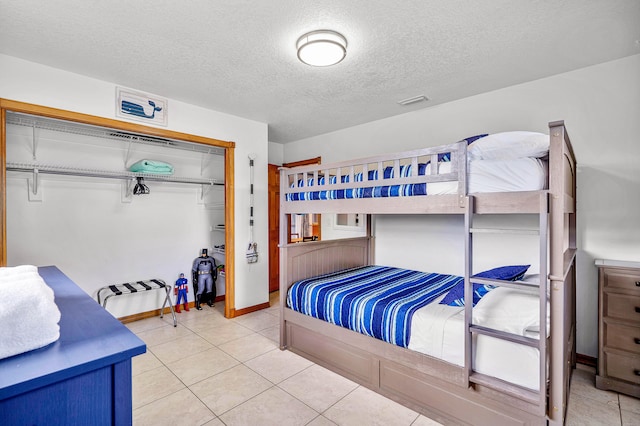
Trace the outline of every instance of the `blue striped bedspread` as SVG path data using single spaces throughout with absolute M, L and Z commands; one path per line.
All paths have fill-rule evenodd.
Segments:
M 308 190 L 314 187 L 315 183 L 313 178 L 308 178 L 305 185 L 304 180 L 299 180 L 289 187 L 293 188 L 297 187 L 306 189 L 305 191 L 287 194 L 286 201 L 341 199 L 392 197 L 427 195 L 427 184 L 423 183 L 394 185 L 382 185 L 350 189 L 328 190 Z M 368 180 L 374 184 L 377 182 L 382 184 L 377 170 L 368 171 Z M 407 177 L 411 176 L 412 170 L 412 165 L 404 165 L 400 167 L 400 177 Z M 389 179 L 394 177 L 393 167 L 386 167 L 383 171 L 382 179 Z M 425 175 L 428 163 L 420 163 L 418 166 L 418 176 Z M 363 182 L 363 173 L 359 172 L 354 175 L 354 182 Z M 336 175 L 329 178 L 330 185 L 338 183 Z M 341 183 L 349 183 L 349 176 L 346 175 L 340 178 Z M 319 177 L 318 181 L 318 185 L 324 185 L 325 181 L 325 177 Z
M 409 343 L 412 316 L 420 308 L 428 304 L 464 279 L 460 276 L 437 274 L 383 266 L 364 266 L 302 280 L 292 285 L 287 294 L 287 306 L 294 310 L 399 346 L 407 347 Z

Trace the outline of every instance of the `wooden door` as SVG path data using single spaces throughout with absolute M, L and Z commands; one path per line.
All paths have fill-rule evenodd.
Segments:
M 269 292 L 277 291 L 279 288 L 279 229 L 280 211 L 279 207 L 280 197 L 280 184 L 279 166 L 268 163 L 268 200 L 269 222 Z
M 279 231 L 280 211 L 279 207 L 280 197 L 280 182 L 279 165 L 268 164 L 268 192 L 269 196 L 268 200 L 269 222 L 269 292 L 277 291 L 279 287 Z M 294 167 L 304 165 L 321 163 L 321 157 L 317 157 L 311 159 L 290 163 L 283 164 L 284 167 Z M 315 215 L 316 219 L 313 229 L 313 235 L 316 235 L 319 240 L 321 235 L 320 222 L 320 215 Z M 291 237 L 289 232 L 288 241 L 291 242 Z

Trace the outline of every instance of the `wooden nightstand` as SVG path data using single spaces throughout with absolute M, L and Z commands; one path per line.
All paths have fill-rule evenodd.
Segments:
M 598 373 L 596 377 L 596 388 L 616 391 L 640 398 L 640 262 L 629 262 L 606 260 L 596 260 L 595 264 L 598 268 L 599 284 L 599 332 Z

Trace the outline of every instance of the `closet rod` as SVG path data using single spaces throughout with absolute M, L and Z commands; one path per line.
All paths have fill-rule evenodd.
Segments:
M 104 178 L 119 179 L 124 180 L 133 179 L 140 177 L 150 181 L 169 182 L 189 184 L 208 185 L 212 186 L 217 185 L 224 186 L 224 184 L 213 179 L 198 179 L 164 176 L 160 176 L 151 174 L 127 172 L 123 173 L 93 170 L 86 170 L 61 167 L 40 165 L 33 165 L 17 163 L 12 163 L 8 162 L 6 166 L 7 171 L 25 172 L 60 175 L 88 177 Z

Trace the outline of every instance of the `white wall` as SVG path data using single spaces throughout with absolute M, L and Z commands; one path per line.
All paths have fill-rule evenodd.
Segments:
M 577 345 L 578 353 L 597 357 L 597 272 L 593 262 L 596 258 L 640 261 L 640 229 L 638 222 L 640 207 L 640 176 L 638 169 L 640 153 L 640 54 L 626 58 L 495 91 L 284 145 L 285 163 L 322 155 L 323 163 L 453 142 L 475 134 L 513 130 L 548 131 L 548 122 L 564 119 L 577 157 L 578 166 Z M 384 217 L 376 219 L 376 262 L 420 269 L 438 265 L 438 272 L 459 271 L 463 264 L 455 256 L 462 244 L 459 218 Z M 491 251 L 503 245 L 489 243 Z M 411 236 L 400 236 L 405 230 Z
M 240 309 L 268 302 L 267 168 L 268 154 L 267 125 L 191 105 L 170 98 L 168 105 L 168 129 L 181 132 L 235 142 L 235 235 L 236 277 L 235 308 Z M 0 97 L 4 98 L 109 118 L 115 118 L 116 83 L 102 81 L 0 54 Z M 177 222 L 186 221 L 190 223 L 196 216 L 201 215 L 195 222 L 216 221 L 215 213 L 193 210 L 187 219 L 176 213 L 168 213 L 163 226 L 169 238 L 158 237 L 154 242 L 166 249 L 169 255 L 153 259 L 155 263 L 175 262 L 165 278 L 173 283 L 175 274 L 188 269 L 193 258 L 197 256 L 204 240 L 200 236 L 198 227 L 191 236 L 195 239 L 188 249 L 182 247 L 173 253 L 173 237 L 181 228 L 175 228 Z M 105 232 L 103 236 L 106 245 L 123 251 L 107 261 L 105 268 L 119 271 L 117 277 L 110 272 L 109 279 L 123 280 L 140 279 L 139 261 L 134 260 L 144 254 L 134 251 L 129 253 L 126 245 L 118 245 L 129 236 Z M 245 251 L 249 236 L 249 154 L 255 154 L 255 184 L 254 188 L 255 222 L 254 237 L 261 255 L 257 263 L 249 265 L 245 260 Z M 98 286 L 96 281 L 87 279 L 85 274 L 75 270 L 77 262 L 75 251 L 68 253 L 61 249 L 56 257 L 66 273 L 73 279 L 89 294 L 93 294 Z M 184 200 L 174 193 L 170 198 L 160 198 L 160 191 L 182 193 L 169 185 L 144 201 L 163 211 L 175 203 L 191 203 L 193 193 Z M 122 206 L 119 195 L 113 201 L 112 210 L 94 218 L 97 226 L 116 224 L 118 211 L 136 206 Z M 7 255 L 12 258 L 14 250 L 20 250 L 20 262 L 40 264 L 36 247 L 14 248 Z M 23 206 L 25 214 L 19 213 L 15 220 L 25 222 L 32 220 L 29 214 L 38 208 L 34 203 Z M 71 198 L 71 203 L 77 208 L 72 214 L 81 215 L 84 207 Z M 54 194 L 45 192 L 44 206 L 56 199 Z M 8 204 L 8 213 L 12 212 L 13 206 Z M 64 248 L 66 241 L 60 241 L 60 247 Z M 127 313 L 136 307 L 125 307 Z
M 268 163 L 276 165 L 282 165 L 284 161 L 283 162 L 284 154 L 284 148 L 283 144 L 273 142 L 269 142 L 268 147 Z

